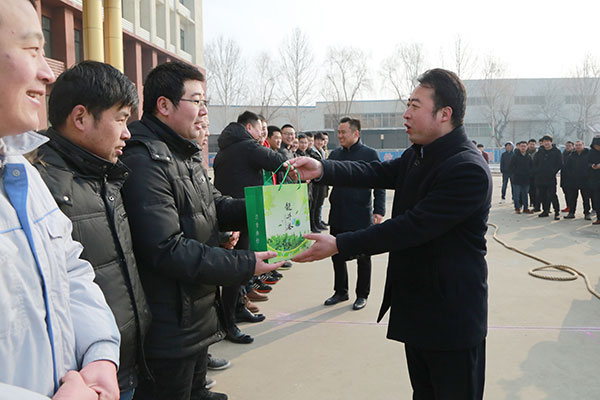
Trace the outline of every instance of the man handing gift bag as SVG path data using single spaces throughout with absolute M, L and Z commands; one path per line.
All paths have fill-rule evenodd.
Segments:
M 307 184 L 302 182 L 297 184 L 286 184 L 245 187 L 245 198 L 251 251 L 274 251 L 278 253 L 277 257 L 269 260 L 270 263 L 290 259 L 310 247 L 311 242 L 302 236 L 310 232 L 310 222 Z

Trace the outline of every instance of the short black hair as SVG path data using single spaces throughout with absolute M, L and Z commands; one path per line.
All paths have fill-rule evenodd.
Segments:
M 280 132 L 281 134 L 281 129 L 278 127 L 274 125 L 271 125 L 267 127 L 268 135 L 268 137 L 272 137 L 275 132 Z
M 327 136 L 328 138 L 328 133 L 324 131 L 319 133 L 322 133 L 323 136 Z
M 346 116 L 341 118 L 339 123 L 341 124 L 344 123 L 348 123 L 350 127 L 354 128 L 354 130 L 356 130 L 360 131 L 361 129 L 361 125 L 360 120 Z
M 305 136 L 307 137 L 314 138 L 314 136 L 312 132 L 304 132 Z
M 453 110 L 451 119 L 453 127 L 455 128 L 464 124 L 464 119 L 466 107 L 466 90 L 460 78 L 453 72 L 443 69 L 437 68 L 426 71 L 417 79 L 422 87 L 433 89 L 434 114 L 439 110 L 445 107 L 449 107 Z
M 527 142 L 523 140 L 518 142 L 517 142 L 516 146 L 517 144 L 517 146 L 521 144 L 527 144 Z
M 298 140 L 303 139 L 307 139 L 307 138 L 306 134 L 302 133 L 299 133 L 297 136 L 297 138 Z
M 324 140 L 324 136 L 322 132 L 317 132 L 314 136 L 314 138 L 315 140 L 319 139 L 320 140 Z
M 99 120 L 102 112 L 114 106 L 124 107 L 129 106 L 136 109 L 138 105 L 138 96 L 134 85 L 124 74 L 109 64 L 88 60 L 77 64 L 62 73 L 55 82 L 48 103 L 48 115 L 51 125 L 56 128 L 62 126 L 75 106 L 82 105 L 93 115 L 95 120 Z
M 573 141 L 569 140 L 565 143 L 568 144 L 569 144 L 569 143 L 573 145 L 575 144 Z
M 239 115 L 237 119 L 237 123 L 239 123 L 245 126 L 249 123 L 253 125 L 257 123 L 260 119 L 258 115 L 250 111 L 244 111 L 243 113 Z
M 484 145 L 482 144 L 477 144 L 477 148 L 484 148 Z
M 550 135 L 545 135 L 539 140 L 541 141 L 548 140 L 552 142 L 553 140 L 552 136 Z
M 295 129 L 292 125 L 288 123 L 289 124 L 285 124 L 281 127 L 281 131 L 282 130 L 289 127 L 290 128 L 294 129 L 295 131 Z
M 178 61 L 172 61 L 156 66 L 148 75 L 144 83 L 143 96 L 144 96 L 143 109 L 144 113 L 153 113 L 156 109 L 156 103 L 159 97 L 163 96 L 170 100 L 176 108 L 184 93 L 184 86 L 186 81 L 192 80 L 204 82 L 204 75 L 195 67 L 189 64 Z
M 261 114 L 259 114 L 261 113 L 257 114 L 258 118 L 261 122 L 265 122 L 266 123 L 267 121 L 265 117 Z
M 528 143 L 533 143 L 531 142 L 536 143 L 537 143 L 536 139 L 532 139 L 534 138 L 530 139 L 529 139 Z

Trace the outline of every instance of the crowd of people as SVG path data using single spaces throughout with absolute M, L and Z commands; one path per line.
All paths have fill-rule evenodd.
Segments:
M 535 139 L 518 142 L 515 147 L 512 142 L 507 142 L 500 161 L 500 169 L 502 176 L 501 203 L 505 203 L 507 190 L 510 185 L 515 212 L 529 214 L 540 212 L 539 217 L 549 217 L 553 211 L 554 220 L 559 220 L 562 212 L 566 213 L 564 219 L 575 219 L 579 197 L 581 197 L 584 220 L 591 220 L 596 215 L 593 225 L 600 225 L 600 136 L 594 137 L 588 149 L 582 140 L 567 141 L 562 152 L 555 146 L 552 135 L 544 135 L 539 141 L 539 149 Z M 566 205 L 562 210 L 557 193 L 557 173 L 560 177 L 560 186 L 563 192 Z

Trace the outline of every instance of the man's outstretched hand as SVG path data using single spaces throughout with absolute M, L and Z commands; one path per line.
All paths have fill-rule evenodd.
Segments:
M 328 234 L 305 234 L 304 238 L 316 241 L 309 249 L 294 257 L 291 261 L 302 262 L 307 262 L 319 260 L 329 257 L 338 253 L 338 250 L 335 237 Z
M 285 260 L 277 263 L 271 264 L 264 262 L 269 259 L 277 256 L 277 252 L 273 251 L 267 251 L 265 252 L 255 252 L 256 262 L 254 275 L 258 276 L 276 269 L 282 266 L 285 262 Z
M 299 157 L 287 161 L 284 165 L 284 167 L 287 167 L 288 163 L 293 167 L 290 172 L 293 178 L 298 178 L 298 172 L 301 180 L 305 181 L 314 179 L 322 177 L 323 172 L 323 168 L 321 162 L 314 159 L 310 157 Z

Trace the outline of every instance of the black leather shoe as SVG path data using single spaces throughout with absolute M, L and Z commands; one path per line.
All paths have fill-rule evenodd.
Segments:
M 340 302 L 349 300 L 349 296 L 347 294 L 345 295 L 334 294 L 334 295 L 326 300 L 325 300 L 324 304 L 325 306 L 329 306 L 334 305 Z
M 324 224 L 320 223 L 319 223 L 315 226 L 319 229 L 323 231 L 327 230 L 328 228 Z
M 227 395 L 223 393 L 213 392 L 206 389 L 204 389 L 199 393 L 197 398 L 201 400 L 227 400 L 228 396 Z
M 354 303 L 353 306 L 353 310 L 359 310 L 363 309 L 366 305 L 367 304 L 367 300 L 366 298 L 358 297 Z
M 255 323 L 264 321 L 266 317 L 262 314 L 254 314 L 251 312 L 245 307 L 240 311 L 236 312 L 235 318 L 236 322 L 248 322 Z
M 234 325 L 232 328 L 228 329 L 226 336 L 226 339 L 232 342 L 242 344 L 247 344 L 251 343 L 255 340 L 252 336 L 242 333 L 237 326 Z

